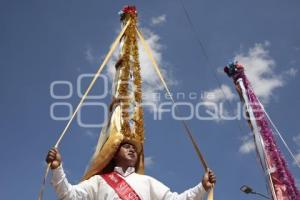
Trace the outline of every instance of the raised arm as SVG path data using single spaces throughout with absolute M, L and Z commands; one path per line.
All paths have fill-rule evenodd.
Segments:
M 77 185 L 71 185 L 68 181 L 65 174 L 62 166 L 61 163 L 62 158 L 60 153 L 59 153 L 58 149 L 54 148 L 50 149 L 46 158 L 46 162 L 49 163 L 53 173 L 52 180 L 51 182 L 57 194 L 58 198 L 58 199 L 65 200 L 91 200 L 95 199 L 95 196 L 99 186 L 99 182 L 96 176 L 93 177 L 88 180 L 84 181 Z
M 164 200 L 202 200 L 205 195 L 213 186 L 216 182 L 216 178 L 214 174 L 211 170 L 208 170 L 205 174 L 203 178 L 201 183 L 200 183 L 194 187 L 187 190 L 179 194 L 175 192 L 171 192 L 169 188 L 162 183 L 152 178 L 151 181 L 151 195 L 153 199 Z

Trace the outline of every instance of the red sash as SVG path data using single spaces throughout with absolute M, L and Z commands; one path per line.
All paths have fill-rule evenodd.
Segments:
M 103 174 L 101 175 L 104 180 L 111 186 L 122 200 L 141 200 L 141 199 L 138 195 L 128 183 L 115 172 L 110 172 L 112 173 Z

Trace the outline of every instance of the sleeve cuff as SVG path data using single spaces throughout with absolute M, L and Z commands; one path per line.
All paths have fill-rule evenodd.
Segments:
M 196 187 L 200 194 L 204 194 L 209 192 L 210 191 L 206 191 L 203 186 L 201 182 L 196 186 Z
M 62 164 L 57 168 L 52 170 L 52 178 L 51 183 L 54 185 L 56 185 L 60 183 L 65 177 L 66 176 L 63 169 Z

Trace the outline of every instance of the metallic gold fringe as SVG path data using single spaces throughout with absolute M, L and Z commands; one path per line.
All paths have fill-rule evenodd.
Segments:
M 122 65 L 121 82 L 119 87 L 118 92 L 121 97 L 122 116 L 123 120 L 123 125 L 121 130 L 125 137 L 133 137 L 137 140 L 143 143 L 144 139 L 144 130 L 143 113 L 143 109 L 141 105 L 142 101 L 142 87 L 141 72 L 139 60 L 139 56 L 137 40 L 137 34 L 135 29 L 137 22 L 137 15 L 127 15 L 125 21 L 127 21 L 130 17 L 131 21 L 132 21 L 124 35 L 124 45 L 122 51 L 123 52 L 122 59 Z M 134 95 L 134 99 L 130 99 L 128 92 L 129 80 L 130 73 L 131 69 L 133 75 Z M 133 116 L 130 116 L 128 110 L 130 107 L 130 103 L 134 103 L 134 109 Z M 133 129 L 135 132 L 133 135 L 129 122 L 130 118 L 134 121 Z M 131 58 L 133 58 L 133 62 L 131 62 Z
M 124 45 L 122 51 L 123 52 L 122 59 L 122 64 L 121 69 L 122 73 L 120 75 L 121 82 L 119 87 L 118 92 L 120 96 L 120 99 L 122 111 L 123 124 L 121 128 L 121 131 L 126 137 L 130 136 L 131 132 L 129 122 L 129 111 L 128 113 L 129 105 L 128 88 L 128 84 L 130 72 L 130 50 L 131 38 L 129 37 L 130 33 L 130 28 L 131 24 L 129 26 L 125 33 L 124 34 L 124 41 L 125 39 Z
M 136 109 L 135 109 L 133 118 L 135 123 L 135 133 L 139 138 L 142 142 L 144 139 L 144 130 L 143 111 L 143 107 L 141 106 L 142 100 L 142 85 L 141 70 L 139 60 L 139 56 L 137 40 L 137 34 L 135 30 L 134 30 L 132 51 L 133 59 L 133 75 L 134 79 L 133 81 L 135 88 L 134 94 L 134 98 L 136 103 Z M 136 22 L 135 20 L 133 23 Z

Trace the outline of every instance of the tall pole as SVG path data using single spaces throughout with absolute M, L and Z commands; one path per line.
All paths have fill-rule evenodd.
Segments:
M 269 169 L 269 167 L 267 161 L 264 142 L 259 132 L 259 128 L 256 121 L 251 105 L 250 105 L 245 86 L 244 85 L 242 78 L 237 79 L 237 83 L 240 89 L 241 94 L 245 104 L 247 112 L 249 115 L 249 120 L 254 136 L 255 144 L 257 151 L 259 155 L 260 161 L 263 169 L 266 174 L 267 180 L 272 196 L 274 200 L 278 200 L 277 199 L 274 189 L 274 186 Z
M 264 172 L 266 176 L 266 181 L 273 200 L 289 199 L 296 200 L 300 200 L 300 194 L 296 186 L 295 181 L 287 166 L 287 165 L 278 147 L 274 136 L 273 131 L 269 124 L 269 121 L 259 100 L 251 86 L 251 85 L 244 71 L 244 67 L 236 62 L 230 64 L 224 68 L 225 73 L 233 80 L 237 91 L 240 96 L 241 100 L 246 106 L 246 112 L 249 118 L 248 121 L 250 127 L 254 135 L 255 144 L 260 161 Z

